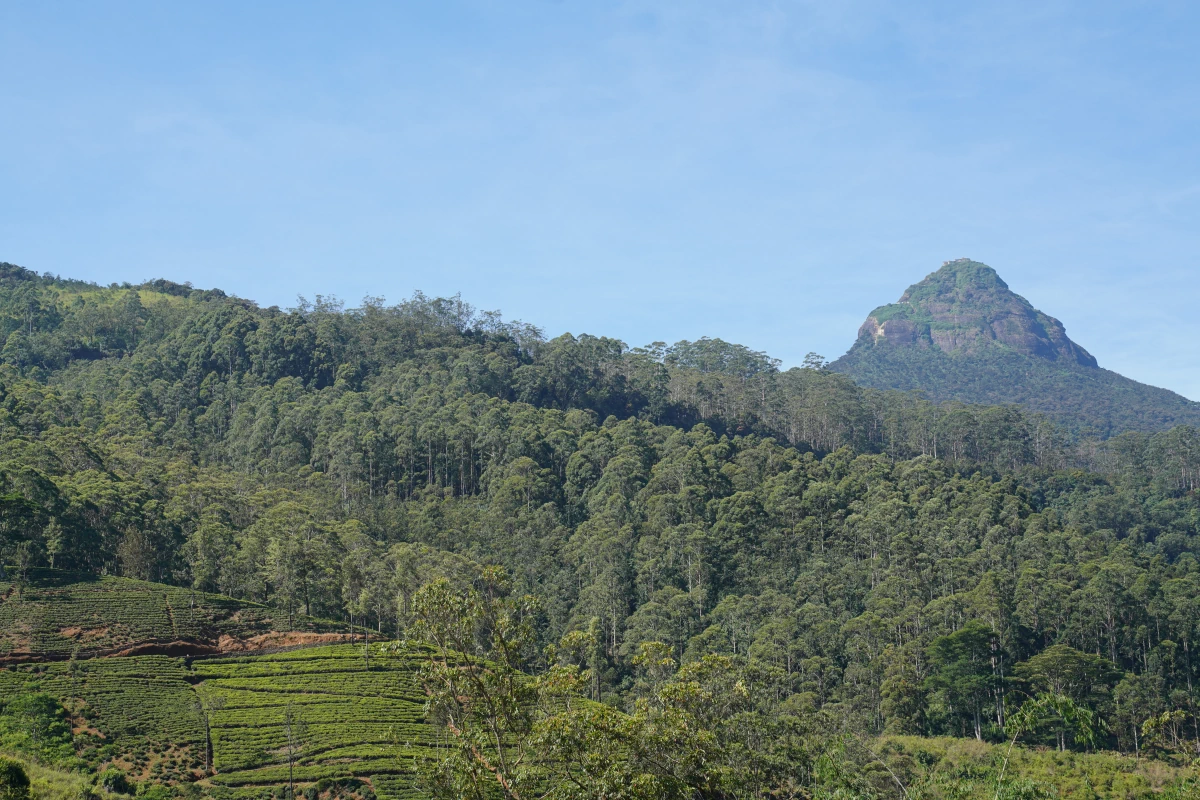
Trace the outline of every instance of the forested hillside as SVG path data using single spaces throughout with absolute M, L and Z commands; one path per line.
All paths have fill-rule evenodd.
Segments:
M 536 328 L 475 311 L 460 300 L 416 296 L 395 306 L 370 298 L 351 310 L 323 297 L 287 311 L 164 281 L 102 288 L 4 266 L 0 282 L 0 320 L 5 338 L 0 371 L 0 557 L 17 585 L 39 565 L 159 581 L 269 605 L 280 614 L 351 620 L 400 638 L 419 628 L 419 588 L 440 577 L 452 588 L 503 586 L 502 595 L 539 597 L 519 667 L 537 674 L 562 660 L 587 668 L 589 698 L 628 711 L 670 682 L 643 655 L 662 645 L 658 661 L 691 681 L 719 659 L 764 690 L 731 711 L 780 724 L 815 719 L 855 735 L 944 735 L 1001 742 L 1013 737 L 1010 718 L 1029 702 L 1057 703 L 1021 739 L 1050 746 L 1193 754 L 1200 741 L 1196 707 L 1200 614 L 1200 431 L 1185 426 L 1094 441 L 1017 407 L 937 404 L 903 393 L 863 389 L 813 356 L 805 367 L 782 372 L 768 356 L 714 339 L 630 349 L 620 341 L 585 335 L 545 339 Z M 485 581 L 490 564 L 505 567 L 512 583 Z M 741 747 L 773 747 L 751 737 Z
M 1012 403 L 1042 413 L 1078 434 L 1107 438 L 1128 431 L 1162 431 L 1179 424 L 1200 425 L 1200 405 L 1166 389 L 1149 386 L 1099 367 L 1095 358 L 1068 337 L 1062 322 L 1034 308 L 1026 299 L 1014 293 L 991 267 L 968 259 L 956 259 L 909 288 L 897 302 L 873 310 L 860 329 L 856 343 L 830 367 L 853 377 L 860 384 L 881 389 L 918 390 L 931 400 L 976 403 Z

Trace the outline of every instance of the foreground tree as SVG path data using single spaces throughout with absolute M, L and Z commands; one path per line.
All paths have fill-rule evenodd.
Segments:
M 532 621 L 540 606 L 533 597 L 510 597 L 504 571 L 491 567 L 472 590 L 456 592 L 444 578 L 421 589 L 414 596 L 415 631 L 422 637 L 428 657 L 422 672 L 430 718 L 444 724 L 450 743 L 446 757 L 424 770 L 425 789 L 438 798 L 489 798 L 498 795 L 513 800 L 670 800 L 674 798 L 809 798 L 813 786 L 867 791 L 848 760 L 831 761 L 826 751 L 844 751 L 847 737 L 838 736 L 829 720 L 806 719 L 790 712 L 786 673 L 758 662 L 715 654 L 677 669 L 667 644 L 643 643 L 634 661 L 639 696 L 627 713 L 584 697 L 593 680 L 590 670 L 569 662 L 580 635 L 538 654 L 534 646 Z M 543 670 L 535 676 L 524 671 L 540 664 Z M 815 741 L 823 743 L 815 755 L 809 745 Z
M 428 790 L 437 797 L 489 798 L 498 787 L 504 797 L 518 800 L 524 796 L 524 785 L 535 778 L 530 768 L 536 752 L 533 734 L 539 687 L 520 670 L 534 643 L 531 618 L 537 607 L 533 597 L 509 598 L 507 577 L 501 568 L 489 568 L 480 579 L 481 591 L 456 592 L 445 578 L 424 587 L 414 596 L 415 631 L 431 648 L 422 674 L 431 718 L 445 726 L 452 745 L 447 756 L 424 773 Z

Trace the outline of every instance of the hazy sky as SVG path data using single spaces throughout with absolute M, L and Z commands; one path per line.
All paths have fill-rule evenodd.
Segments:
M 1200 4 L 1193 2 L 776 2 L 438 2 L 420 3 L 0 3 L 0 260 L 103 283 L 165 277 L 289 307 L 298 295 L 335 294 L 353 305 L 364 295 L 450 294 L 558 332 L 607 334 L 634 345 L 710 335 L 739 342 L 797 364 L 810 349 L 834 358 L 850 345 L 864 316 L 952 257 L 968 256 L 993 265 L 1013 288 L 1054 317 L 1105 366 L 1200 400 Z

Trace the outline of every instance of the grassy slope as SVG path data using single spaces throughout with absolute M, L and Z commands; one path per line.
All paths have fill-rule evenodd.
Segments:
M 19 754 L 0 751 L 0 756 L 16 760 L 21 763 L 30 779 L 33 800 L 77 800 L 90 794 L 99 800 L 109 800 L 120 796 L 109 793 L 102 788 L 95 786 L 92 779 L 79 773 L 60 770 L 40 764 Z
M 52 570 L 31 570 L 29 585 L 19 595 L 13 583 L 0 581 L 0 656 L 25 653 L 47 656 L 67 656 L 78 648 L 81 652 L 103 651 L 148 641 L 167 642 L 180 640 L 215 644 L 222 635 L 243 638 L 280 629 L 323 631 L 338 627 L 315 619 L 279 620 L 269 607 L 219 596 L 125 578 L 78 575 Z
M 1014 747 L 1005 775 L 1005 784 L 1013 797 L 1109 798 L 1138 798 L 1159 797 L 1175 799 L 1200 797 L 1199 771 L 1193 767 L 1156 760 L 1140 759 L 1111 752 L 1089 753 L 1059 752 L 1045 749 Z M 967 739 L 890 736 L 875 742 L 876 751 L 892 772 L 905 783 L 911 797 L 936 800 L 965 797 L 992 797 L 1007 748 Z M 893 780 L 891 776 L 878 764 L 873 782 L 882 786 Z

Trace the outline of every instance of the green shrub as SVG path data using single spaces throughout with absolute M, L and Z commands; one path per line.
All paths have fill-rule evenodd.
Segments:
M 1164 791 L 1160 796 L 1161 800 L 1193 800 L 1197 797 L 1200 797 L 1200 778 L 1191 778 L 1187 779 L 1182 779 L 1176 782 Z
M 154 784 L 141 784 L 138 789 L 137 796 L 138 800 L 171 800 L 174 796 L 173 792 L 166 786 Z
M 999 799 L 1004 800 L 1053 800 L 1060 795 L 1051 787 L 1025 778 L 1006 785 L 999 793 Z
M 0 800 L 27 800 L 30 795 L 30 780 L 24 768 L 20 763 L 10 759 L 0 757 Z
M 98 775 L 97 780 L 97 785 L 107 791 L 118 794 L 132 794 L 132 788 L 125 774 L 115 767 L 109 767 Z

